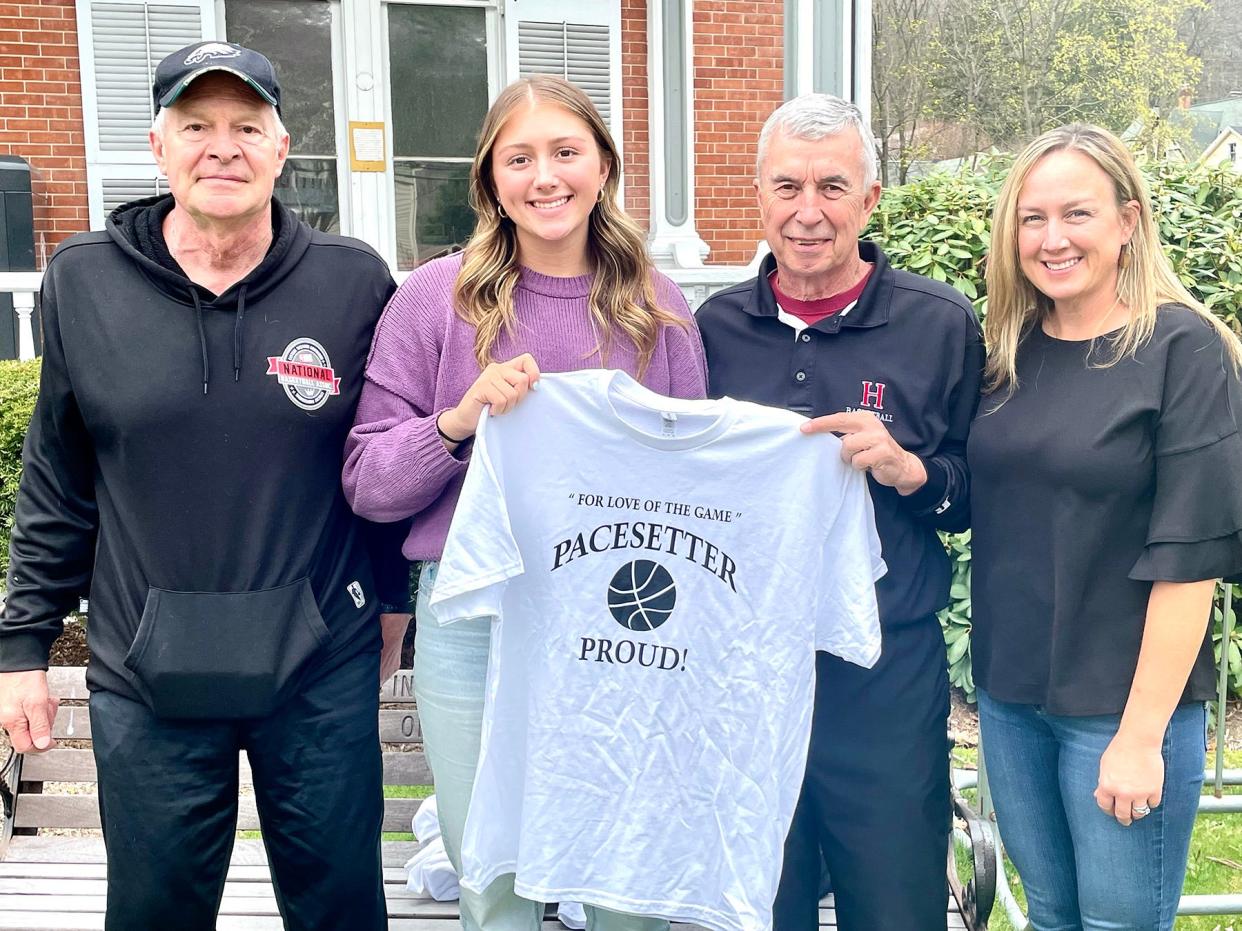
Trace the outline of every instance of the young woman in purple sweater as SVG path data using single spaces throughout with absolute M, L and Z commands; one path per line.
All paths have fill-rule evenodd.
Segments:
M 480 618 L 440 627 L 426 614 L 439 560 L 469 459 L 472 438 L 483 408 L 500 415 L 521 401 L 541 372 L 603 367 L 623 369 L 656 392 L 688 399 L 706 396 L 704 352 L 691 314 L 678 287 L 654 270 L 645 252 L 643 233 L 616 203 L 621 167 L 615 143 L 585 93 L 560 78 L 538 76 L 517 81 L 502 92 L 484 120 L 470 178 L 470 201 L 478 220 L 465 252 L 428 263 L 412 273 L 392 298 L 377 328 L 355 424 L 347 444 L 343 480 L 346 495 L 357 514 L 380 522 L 416 516 L 402 551 L 408 559 L 423 561 L 417 610 L 415 686 L 425 748 L 434 778 L 442 832 L 450 859 L 460 869 L 460 847 L 479 748 L 490 632 L 490 619 Z M 510 874 L 496 880 L 480 895 L 462 889 L 461 918 L 466 931 L 527 931 L 540 925 L 543 907 L 514 895 Z M 596 909 L 595 931 L 660 931 L 665 922 Z M 386 641 L 402 636 L 404 630 L 386 630 Z

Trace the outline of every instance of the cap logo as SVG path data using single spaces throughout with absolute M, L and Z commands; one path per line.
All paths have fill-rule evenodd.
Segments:
M 211 59 L 235 58 L 240 56 L 241 50 L 222 43 L 209 43 L 198 47 L 185 59 L 184 65 L 195 65 Z

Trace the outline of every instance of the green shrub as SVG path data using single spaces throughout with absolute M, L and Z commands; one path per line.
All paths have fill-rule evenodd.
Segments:
M 976 173 L 934 174 L 901 187 L 885 191 L 864 235 L 883 246 L 893 265 L 952 285 L 969 297 L 982 315 L 986 310 L 986 288 L 983 278 L 983 259 L 987 251 L 991 227 L 991 207 L 1003 177 L 1002 164 L 993 160 Z
M 981 317 L 986 314 L 987 300 L 983 270 L 991 226 L 991 209 L 1009 162 L 1004 158 L 986 160 L 977 170 L 934 174 L 885 192 L 865 234 L 883 247 L 894 265 L 951 284 L 970 298 Z M 1226 168 L 1208 169 L 1183 165 L 1144 165 L 1163 244 L 1186 288 L 1239 333 L 1242 328 L 1242 176 Z M 971 671 L 970 534 L 946 535 L 945 543 L 954 564 L 949 605 L 940 615 L 948 652 L 950 682 L 974 699 L 974 685 Z M 1229 683 L 1232 694 L 1242 695 L 1242 631 L 1233 630 L 1229 647 Z M 1218 662 L 1221 648 L 1223 598 L 1218 593 L 1214 611 L 1214 637 Z M 1234 602 L 1242 612 L 1242 586 L 1235 586 Z
M 39 361 L 28 362 L 0 361 L 0 588 L 7 571 L 9 541 L 13 524 L 13 512 L 18 484 L 21 472 L 21 449 L 37 395 L 39 372 Z

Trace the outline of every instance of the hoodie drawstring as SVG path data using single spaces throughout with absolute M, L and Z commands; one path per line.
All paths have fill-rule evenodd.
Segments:
M 241 368 L 243 321 L 247 288 L 244 283 L 240 288 L 237 305 L 234 332 L 234 351 L 233 355 L 234 371 L 234 381 L 238 383 Z
M 207 346 L 205 335 L 202 304 L 196 288 L 192 287 L 189 289 L 195 307 L 197 327 L 199 338 L 202 367 L 203 389 L 204 396 L 208 393 L 209 371 L 209 364 Z
M 189 290 L 194 304 L 200 347 L 204 395 L 208 394 L 209 374 L 209 360 L 204 325 L 203 308 L 197 289 L 192 286 Z M 239 290 L 234 331 L 233 360 L 234 381 L 239 382 L 242 359 L 242 346 L 243 324 L 247 286 L 243 284 Z

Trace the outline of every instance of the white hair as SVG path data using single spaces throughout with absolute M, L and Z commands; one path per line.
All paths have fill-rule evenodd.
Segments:
M 272 118 L 276 135 L 278 141 L 290 135 L 275 107 L 264 102 Z M 165 115 L 169 108 L 163 106 L 155 115 L 151 125 L 151 131 L 162 140 L 165 127 Z
M 822 93 L 807 93 L 787 101 L 768 117 L 759 135 L 756 169 L 756 175 L 761 177 L 763 165 L 771 139 L 778 133 L 799 139 L 814 141 L 853 129 L 858 136 L 863 152 L 864 185 L 869 185 L 878 179 L 878 156 L 874 138 L 864 123 L 861 112 L 855 105 L 836 96 Z

